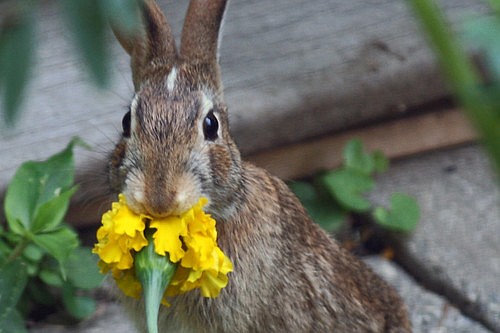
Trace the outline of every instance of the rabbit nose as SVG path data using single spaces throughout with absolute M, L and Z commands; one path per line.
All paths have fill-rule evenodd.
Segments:
M 146 193 L 143 204 L 145 210 L 147 214 L 153 217 L 164 217 L 172 214 L 175 209 L 176 203 L 176 193 L 172 191 L 166 191 L 159 193 L 159 191 L 153 191 L 155 192 Z

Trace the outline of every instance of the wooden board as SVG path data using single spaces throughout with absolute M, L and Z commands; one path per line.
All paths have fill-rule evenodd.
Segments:
M 319 139 L 275 149 L 248 156 L 247 159 L 255 164 L 264 168 L 284 179 L 294 179 L 311 175 L 322 170 L 327 170 L 338 167 L 342 162 L 342 154 L 343 148 L 347 141 L 354 138 L 359 138 L 368 151 L 380 150 L 389 158 L 394 159 L 438 149 L 471 142 L 477 139 L 477 135 L 461 111 L 456 109 L 451 109 L 399 119 L 340 133 Z

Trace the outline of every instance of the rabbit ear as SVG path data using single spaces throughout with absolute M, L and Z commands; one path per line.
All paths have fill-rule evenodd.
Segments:
M 174 37 L 170 26 L 161 10 L 155 0 L 145 0 L 141 2 L 143 23 L 142 30 L 134 35 L 124 33 L 115 27 L 112 27 L 115 35 L 122 46 L 131 57 L 131 63 L 134 86 L 137 91 L 147 72 L 151 67 L 159 66 L 172 66 L 175 62 L 177 58 L 177 54 Z
M 227 1 L 225 0 L 191 0 L 184 23 L 181 40 L 181 49 L 180 53 L 183 59 L 194 64 L 208 64 L 217 67 L 218 59 L 218 48 L 219 32 Z

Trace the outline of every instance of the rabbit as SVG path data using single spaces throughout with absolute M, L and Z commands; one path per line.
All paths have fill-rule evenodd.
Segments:
M 285 183 L 264 170 L 242 160 L 238 149 L 229 132 L 228 109 L 224 101 L 218 57 L 219 32 L 226 7 L 226 0 L 192 0 L 188 8 L 181 36 L 180 51 L 176 47 L 172 32 L 162 11 L 154 0 L 143 0 L 141 4 L 143 24 L 142 34 L 127 35 L 115 27 L 114 32 L 121 45 L 130 56 L 135 95 L 122 121 L 123 133 L 112 154 L 108 165 L 111 190 L 124 194 L 132 211 L 155 217 L 161 217 L 186 211 L 202 196 L 210 200 L 205 210 L 217 220 L 218 244 L 234 265 L 227 287 L 214 299 L 202 297 L 196 290 L 172 298 L 170 307 L 162 307 L 159 320 L 160 332 L 402 332 L 411 332 L 411 326 L 405 305 L 395 290 L 375 274 L 363 263 L 345 250 L 310 218 L 301 204 Z M 145 331 L 140 302 L 130 298 L 123 303 L 140 330 Z

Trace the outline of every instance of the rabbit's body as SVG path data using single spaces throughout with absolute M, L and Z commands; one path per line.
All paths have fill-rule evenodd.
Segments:
M 123 120 L 124 134 L 110 162 L 110 178 L 113 189 L 124 193 L 131 208 L 137 212 L 157 216 L 181 213 L 193 205 L 202 195 L 210 200 L 207 210 L 217 221 L 218 244 L 233 263 L 234 271 L 229 274 L 229 283 L 215 299 L 203 298 L 197 290 L 171 298 L 171 307 L 162 307 L 159 332 L 411 332 L 405 306 L 396 292 L 362 263 L 344 250 L 309 218 L 300 203 L 283 182 L 261 169 L 241 161 L 239 152 L 229 134 L 226 107 L 222 99 L 222 89 L 217 61 L 217 38 L 226 1 L 210 0 L 191 0 L 183 31 L 180 54 L 176 50 L 170 30 L 163 15 L 153 0 L 144 0 L 145 34 L 131 38 L 116 33 L 121 43 L 131 55 L 136 93 L 129 111 Z M 135 317 L 139 327 L 144 325 L 139 301 L 125 300 L 128 311 Z
M 245 176 L 241 185 L 242 200 L 233 217 L 218 220 L 218 241 L 224 252 L 232 259 L 235 269 L 230 275 L 230 283 L 217 299 L 204 299 L 197 293 L 189 293 L 172 300 L 173 305 L 162 319 L 162 325 L 176 327 L 172 331 L 209 332 L 408 332 L 408 324 L 403 305 L 394 291 L 363 264 L 344 251 L 307 217 L 301 205 L 282 181 L 251 165 L 244 164 L 243 169 Z

